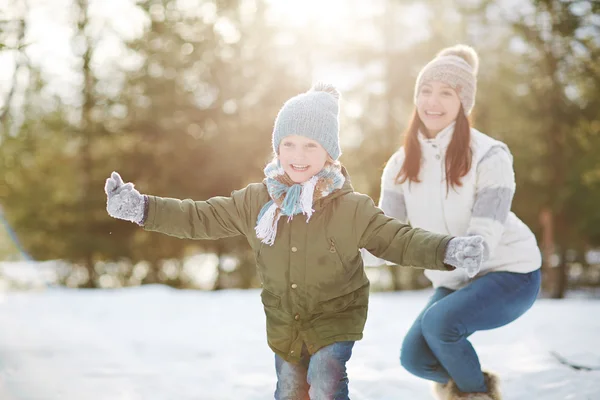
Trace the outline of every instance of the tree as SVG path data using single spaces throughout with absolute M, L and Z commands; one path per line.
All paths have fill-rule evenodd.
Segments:
M 547 268 L 549 289 L 552 297 L 563 298 L 567 285 L 567 250 L 581 248 L 582 243 L 587 241 L 586 235 L 578 228 L 579 220 L 587 219 L 586 213 L 575 209 L 581 197 L 582 184 L 578 160 L 585 160 L 592 154 L 578 143 L 577 127 L 586 126 L 590 111 L 580 106 L 587 101 L 575 85 L 584 80 L 589 82 L 589 78 L 581 78 L 581 66 L 590 64 L 592 55 L 598 51 L 594 40 L 581 40 L 594 25 L 590 16 L 598 6 L 591 2 L 565 2 L 553 0 L 533 1 L 534 11 L 531 15 L 524 15 L 514 23 L 514 27 L 528 48 L 522 57 L 528 68 L 526 79 L 522 84 L 526 93 L 521 104 L 535 125 L 528 125 L 527 130 L 536 145 L 532 148 L 537 152 L 539 167 L 530 175 L 536 178 L 536 186 L 542 189 L 535 195 L 541 199 L 540 215 L 542 228 L 542 242 Z M 597 213 L 593 208 L 586 208 L 588 212 Z

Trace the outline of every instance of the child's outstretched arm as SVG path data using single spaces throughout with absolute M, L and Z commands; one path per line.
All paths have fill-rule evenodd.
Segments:
M 476 275 L 480 269 L 483 257 L 483 240 L 480 236 L 460 237 L 455 237 L 433 233 L 419 228 L 414 228 L 384 214 L 382 210 L 376 207 L 370 198 L 366 197 L 362 206 L 365 213 L 364 229 L 361 237 L 360 246 L 376 256 L 399 265 L 429 269 L 446 270 L 452 270 L 456 268 L 464 268 L 470 277 Z
M 125 184 L 117 172 L 113 172 L 106 182 L 105 189 L 107 196 L 107 211 L 112 217 L 133 222 L 143 226 L 145 230 L 154 231 L 181 238 L 194 239 L 215 239 L 245 234 L 247 230 L 247 218 L 245 211 L 245 203 L 246 190 L 237 191 L 230 197 L 215 197 L 205 201 L 182 200 L 170 198 L 163 198 L 141 194 L 134 187 L 132 183 Z

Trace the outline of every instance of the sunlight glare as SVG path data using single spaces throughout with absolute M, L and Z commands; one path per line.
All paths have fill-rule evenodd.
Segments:
M 338 25 L 349 18 L 345 18 L 352 12 L 352 2 L 347 0 L 270 0 L 272 10 L 276 15 L 287 23 L 293 26 L 305 26 L 312 23 L 320 25 L 323 24 Z

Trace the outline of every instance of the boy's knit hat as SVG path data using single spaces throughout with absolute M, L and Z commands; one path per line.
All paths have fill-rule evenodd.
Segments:
M 475 50 L 469 46 L 461 44 L 446 48 L 440 51 L 435 58 L 426 65 L 420 72 L 415 85 L 414 102 L 417 103 L 417 97 L 422 85 L 431 81 L 440 81 L 450 86 L 457 92 L 463 107 L 466 116 L 470 115 L 475 102 L 478 66 L 479 62 L 478 56 Z
M 316 141 L 328 152 L 332 159 L 337 160 L 341 154 L 339 142 L 339 103 L 340 93 L 333 85 L 325 83 L 317 83 L 309 90 L 286 101 L 276 117 L 272 139 L 273 149 L 277 155 L 281 140 L 286 136 L 295 135 L 303 136 Z

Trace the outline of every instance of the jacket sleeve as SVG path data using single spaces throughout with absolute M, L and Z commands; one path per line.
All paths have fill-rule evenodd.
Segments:
M 232 192 L 231 197 L 214 197 L 204 201 L 183 200 L 148 196 L 148 214 L 144 226 L 145 230 L 158 232 L 179 238 L 194 239 L 216 239 L 241 235 L 247 235 L 249 231 L 249 209 L 251 192 L 248 187 L 244 189 Z
M 485 259 L 492 257 L 504 231 L 504 225 L 510 212 L 516 186 L 512 160 L 512 156 L 507 148 L 503 146 L 495 146 L 483 157 L 477 166 L 476 191 L 472 214 L 467 231 L 467 235 L 481 235 L 484 239 Z
M 381 209 L 377 208 L 368 196 L 362 196 L 357 213 L 357 228 L 360 233 L 359 247 L 365 249 L 375 256 L 399 265 L 428 269 L 443 270 L 453 270 L 454 268 L 443 263 L 447 245 L 452 236 L 437 234 L 417 228 L 413 228 L 395 219 L 385 215 Z

